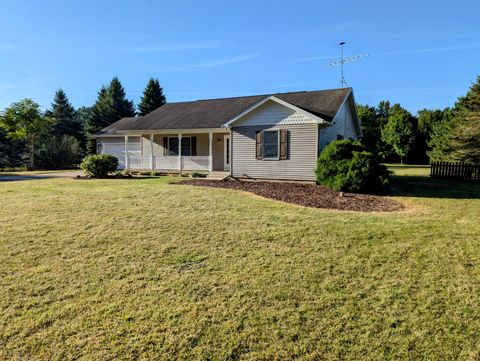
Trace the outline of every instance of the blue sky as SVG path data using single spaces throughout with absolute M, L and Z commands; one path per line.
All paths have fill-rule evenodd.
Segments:
M 63 88 L 75 106 L 90 105 L 94 102 L 99 88 L 116 75 L 126 88 L 127 96 L 137 103 L 148 79 L 158 76 L 169 101 L 174 101 L 331 88 L 338 87 L 340 69 L 328 67 L 329 59 L 338 57 L 339 49 L 334 45 L 341 40 L 347 41 L 346 56 L 368 52 L 370 56 L 346 65 L 345 73 L 348 85 L 353 87 L 358 102 L 372 105 L 383 99 L 399 102 L 413 112 L 423 108 L 451 106 L 458 96 L 464 94 L 480 72 L 480 1 L 409 1 L 274 1 L 109 1 L 105 0 L 59 1 L 0 0 L 0 109 L 19 99 L 30 97 L 45 107 L 49 106 L 56 88 Z

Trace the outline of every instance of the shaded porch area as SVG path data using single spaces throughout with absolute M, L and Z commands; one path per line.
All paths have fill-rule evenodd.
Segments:
M 179 133 L 181 132 L 170 133 L 136 134 L 102 138 L 98 140 L 98 153 L 115 155 L 119 160 L 119 169 L 173 171 L 171 172 L 192 171 L 209 172 L 230 170 L 230 132 Z

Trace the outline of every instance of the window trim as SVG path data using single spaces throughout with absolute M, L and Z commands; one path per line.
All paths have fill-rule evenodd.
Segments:
M 167 150 L 168 156 L 178 157 L 179 156 L 178 151 L 178 147 L 177 150 L 177 154 L 170 154 L 170 139 L 176 139 L 179 141 L 179 145 L 181 146 L 181 142 L 178 136 L 168 136 L 167 139 L 168 139 L 167 144 Z M 194 136 L 183 136 L 181 137 L 182 141 L 184 138 L 190 138 L 189 146 L 190 150 L 190 155 L 186 155 L 182 153 L 181 157 L 186 156 L 191 156 L 192 152 L 192 139 L 190 139 Z
M 261 131 L 264 133 L 263 135 L 262 153 L 262 160 L 268 160 L 266 161 L 273 160 L 280 160 L 280 130 L 278 129 L 274 130 L 265 130 Z M 265 133 L 267 132 L 277 132 L 277 157 L 265 157 L 265 143 L 266 145 L 265 139 Z

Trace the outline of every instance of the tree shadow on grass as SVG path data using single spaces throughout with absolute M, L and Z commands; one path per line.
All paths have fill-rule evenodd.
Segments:
M 32 180 L 51 179 L 56 179 L 63 178 L 65 177 L 52 176 L 44 175 L 38 176 L 28 175 L 22 176 L 24 175 L 0 175 L 0 183 L 5 182 L 26 181 Z
M 463 199 L 480 199 L 480 182 L 436 179 L 423 176 L 392 176 L 391 196 L 406 197 L 442 198 Z

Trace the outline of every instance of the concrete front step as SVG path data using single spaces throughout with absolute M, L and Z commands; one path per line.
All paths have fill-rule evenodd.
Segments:
M 230 173 L 228 172 L 218 171 L 214 171 L 207 174 L 206 179 L 219 180 L 223 179 L 229 176 Z

